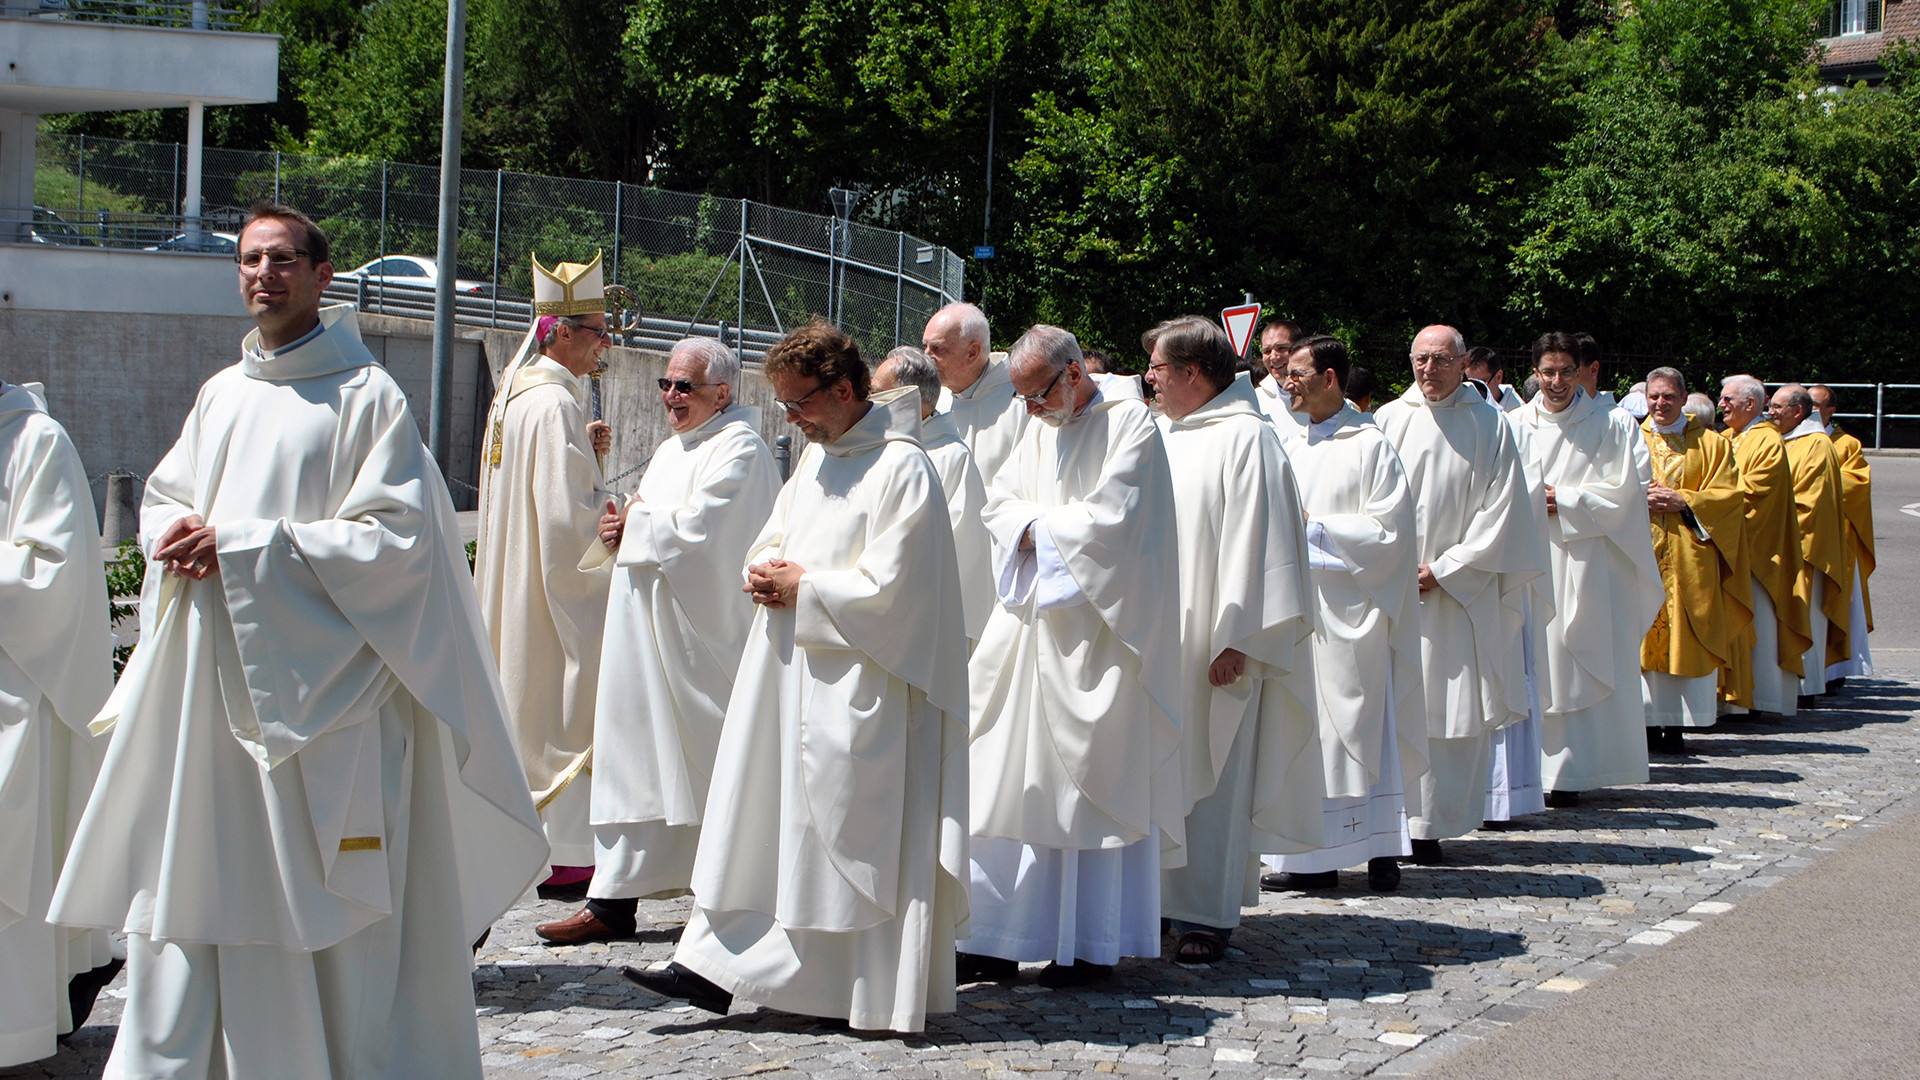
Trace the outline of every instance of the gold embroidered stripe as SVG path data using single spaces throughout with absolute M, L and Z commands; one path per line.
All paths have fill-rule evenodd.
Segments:
M 339 851 L 343 853 L 361 851 L 379 851 L 383 849 L 383 841 L 381 836 L 363 836 L 361 837 L 347 837 L 342 839 L 339 846 Z

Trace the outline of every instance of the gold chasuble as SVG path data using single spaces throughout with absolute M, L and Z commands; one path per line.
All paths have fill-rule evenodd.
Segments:
M 1806 598 L 1798 589 L 1804 565 L 1792 468 L 1781 435 L 1771 422 L 1760 418 L 1732 437 L 1737 476 L 1745 499 L 1744 551 L 1748 569 L 1774 608 L 1776 627 L 1776 665 L 1797 676 L 1804 674 L 1802 656 L 1812 644 Z M 1746 652 L 1736 656 L 1736 663 L 1722 673 L 1722 698 L 1743 707 L 1754 708 L 1753 627 L 1748 627 Z
M 1871 471 L 1860 440 L 1836 426 L 1831 436 L 1840 467 L 1842 514 L 1845 520 L 1847 541 L 1850 556 L 1855 562 L 1867 630 L 1873 630 L 1873 618 L 1868 579 L 1876 567 L 1871 500 Z
M 1842 488 L 1838 456 L 1829 437 L 1817 427 L 1816 416 L 1786 438 L 1786 451 L 1793 475 L 1805 569 L 1798 579 L 1796 593 L 1805 603 L 1812 604 L 1815 574 L 1825 579 L 1819 606 L 1826 618 L 1825 663 L 1832 666 L 1851 657 L 1849 628 L 1853 563 L 1846 543 L 1845 521 L 1841 507 Z M 1805 677 L 1813 678 L 1814 672 L 1802 672 Z
M 1689 513 L 1651 514 L 1651 539 L 1665 588 L 1665 600 L 1642 644 L 1641 668 L 1689 679 L 1711 675 L 1734 661 L 1752 624 L 1750 576 L 1743 543 L 1745 502 L 1735 471 L 1732 449 L 1726 439 L 1690 417 L 1682 431 L 1666 435 L 1655 430 L 1651 418 L 1640 425 L 1650 451 L 1655 480 L 1683 494 Z

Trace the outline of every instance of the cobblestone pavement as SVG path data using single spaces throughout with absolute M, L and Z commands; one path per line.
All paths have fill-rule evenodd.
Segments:
M 843 1025 L 741 1006 L 724 1019 L 658 998 L 623 981 L 619 968 L 668 960 L 687 901 L 642 903 L 655 924 L 632 942 L 553 950 L 537 943 L 530 927 L 571 913 L 574 904 L 522 903 L 496 927 L 476 972 L 482 1048 L 488 1078 L 662 1077 L 723 1078 L 779 1073 L 771 1080 L 847 1080 L 882 1071 L 904 1080 L 1064 1080 L 1081 1074 L 1148 1073 L 1183 1080 L 1407 1076 L 1459 1045 L 1512 1023 L 1799 871 L 1857 830 L 1874 828 L 1911 808 L 1920 749 L 1920 682 L 1858 679 L 1824 707 L 1780 723 L 1733 719 L 1689 737 L 1686 755 L 1655 757 L 1650 784 L 1591 794 L 1582 805 L 1521 819 L 1514 828 L 1445 842 L 1448 866 L 1407 868 L 1397 894 L 1366 893 L 1364 872 L 1346 872 L 1335 892 L 1267 894 L 1247 917 L 1224 963 L 1188 968 L 1163 960 L 1124 960 L 1111 983 L 1096 990 L 1049 991 L 1033 983 L 1031 968 L 1016 983 L 963 986 L 957 1013 L 930 1018 L 926 1032 L 907 1037 L 849 1032 Z M 0 1079 L 97 1076 L 110 1046 L 122 994 L 117 982 L 69 1048 L 44 1063 L 0 1070 Z

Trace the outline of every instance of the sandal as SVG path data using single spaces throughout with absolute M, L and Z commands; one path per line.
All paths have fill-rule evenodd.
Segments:
M 1227 949 L 1227 939 L 1215 930 L 1205 929 L 1194 929 L 1182 933 L 1176 944 L 1175 962 L 1185 965 L 1209 965 L 1224 959 Z

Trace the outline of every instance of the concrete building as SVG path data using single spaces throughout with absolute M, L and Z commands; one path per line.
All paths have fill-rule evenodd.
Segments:
M 1844 85 L 1857 82 L 1878 85 L 1887 75 L 1882 59 L 1884 52 L 1899 41 L 1920 41 L 1920 0 L 1834 0 L 1820 9 L 1820 70 L 1823 80 L 1832 85 Z

